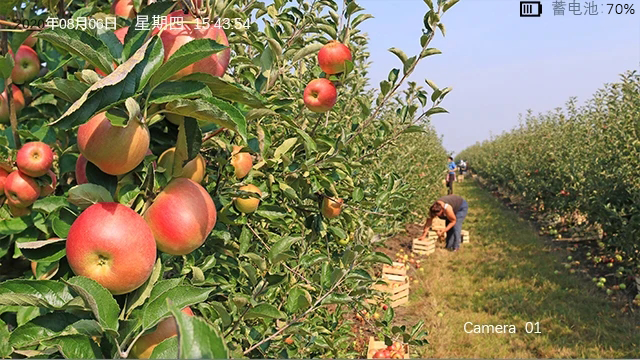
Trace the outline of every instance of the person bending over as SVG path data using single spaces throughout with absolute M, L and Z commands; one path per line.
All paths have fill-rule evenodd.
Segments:
M 446 225 L 445 229 L 437 231 L 439 237 L 444 233 L 446 233 L 446 248 L 453 251 L 457 251 L 460 247 L 461 241 L 461 235 L 462 225 L 468 213 L 468 204 L 466 200 L 460 196 L 456 195 L 447 195 L 438 199 L 430 208 L 429 216 L 426 221 L 424 227 L 420 240 L 426 239 L 427 234 L 431 227 L 434 218 L 438 217 L 445 220 Z

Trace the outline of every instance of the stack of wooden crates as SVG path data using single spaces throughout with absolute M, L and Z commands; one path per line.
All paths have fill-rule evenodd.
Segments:
M 373 285 L 373 289 L 389 294 L 391 302 L 390 307 L 396 307 L 407 303 L 409 299 L 409 284 L 406 267 L 404 263 L 394 262 L 392 266 L 387 265 L 383 265 L 382 276 L 382 280 L 386 282 L 386 284 Z

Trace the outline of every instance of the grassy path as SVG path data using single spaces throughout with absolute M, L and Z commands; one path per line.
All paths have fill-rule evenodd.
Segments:
M 553 251 L 546 241 L 539 238 L 531 226 L 474 183 L 468 181 L 462 185 L 456 184 L 456 192 L 466 198 L 470 205 L 470 212 L 463 227 L 471 232 L 472 243 L 455 254 L 439 249 L 421 264 L 425 271 L 416 274 L 419 283 L 412 283 L 411 301 L 408 306 L 397 309 L 398 320 L 410 322 L 425 319 L 431 345 L 419 350 L 423 357 L 469 358 L 490 358 L 613 357 L 640 358 L 640 316 L 623 314 L 585 276 L 568 273 L 561 264 L 567 254 L 562 251 Z M 466 333 L 464 327 L 468 321 L 474 324 L 515 325 L 518 331 L 514 334 L 485 333 L 481 334 Z M 525 332 L 526 322 L 539 322 L 540 334 Z

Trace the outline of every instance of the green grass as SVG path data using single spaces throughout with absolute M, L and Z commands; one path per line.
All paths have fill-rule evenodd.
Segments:
M 584 275 L 570 274 L 561 263 L 568 254 L 563 250 L 553 250 L 547 241 L 538 237 L 531 226 L 474 183 L 469 180 L 463 184 L 456 184 L 455 190 L 469 201 L 470 211 L 462 228 L 470 231 L 471 243 L 455 254 L 441 249 L 421 263 L 425 271 L 415 273 L 419 283 L 412 283 L 411 303 L 395 310 L 400 323 L 412 323 L 423 318 L 429 331 L 429 345 L 417 350 L 422 357 L 473 358 L 562 358 L 570 357 L 591 358 L 640 358 L 640 318 L 637 314 L 622 314 L 620 304 L 615 304 Z M 514 324 L 517 328 L 517 334 L 468 334 L 463 330 L 466 322 L 477 324 Z M 540 334 L 525 333 L 525 322 L 540 322 Z

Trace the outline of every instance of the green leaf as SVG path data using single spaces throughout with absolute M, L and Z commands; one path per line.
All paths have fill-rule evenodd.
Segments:
M 1 341 L 0 344 L 0 357 L 5 358 L 10 358 L 10 356 L 13 351 L 8 341 Z M 11 336 L 10 335 L 8 328 L 4 321 L 0 319 L 0 339 L 7 339 Z
M 422 58 L 433 55 L 439 54 L 443 53 L 438 49 L 434 48 L 428 48 L 424 50 L 423 50 L 420 55 L 420 58 Z
M 182 312 L 180 307 L 174 306 L 172 303 L 169 307 L 171 314 L 175 317 L 178 329 L 178 341 L 179 343 L 178 358 L 197 359 L 208 359 L 229 358 L 229 353 L 224 338 L 219 328 L 215 325 L 208 324 L 204 319 L 194 316 L 190 316 Z
M 0 220 L 0 234 L 4 235 L 8 235 L 17 234 L 22 232 L 34 224 L 30 217 L 21 217 L 19 218 L 11 218 L 4 220 Z
M 154 267 L 150 276 L 144 284 L 129 295 L 128 299 L 128 303 L 127 314 L 130 314 L 132 310 L 138 307 L 143 305 L 150 296 L 153 289 L 162 274 L 162 262 L 160 258 L 158 258 L 155 263 Z
M 196 98 L 211 97 L 212 93 L 208 86 L 202 82 L 194 81 L 172 81 L 170 82 L 164 82 L 154 89 L 150 97 L 149 102 L 158 104 L 165 103 L 178 99 L 185 98 Z
M 246 143 L 247 137 L 247 127 L 246 120 L 239 110 L 223 100 L 222 100 L 213 97 L 193 100 L 189 99 L 180 99 L 172 101 L 166 105 L 166 110 L 170 112 L 188 117 L 192 117 L 200 121 L 207 123 L 213 123 L 219 126 L 236 131 L 243 139 Z
M 261 303 L 249 310 L 246 314 L 244 318 L 247 319 L 261 318 L 272 319 L 281 319 L 286 317 L 286 315 L 274 306 L 270 304 L 266 303 Z
M 277 59 L 281 59 L 282 57 L 282 48 L 278 41 L 272 38 L 268 37 L 267 40 L 272 51 L 275 55 Z
M 139 86 L 143 85 L 147 78 L 149 73 L 156 65 L 161 60 L 151 54 L 162 46 L 157 37 L 153 37 L 142 46 L 135 54 L 109 74 L 89 87 L 82 96 L 69 107 L 62 116 L 49 125 L 57 124 L 61 128 L 67 128 L 77 124 L 85 122 L 97 112 L 110 107 L 124 99 L 131 97 L 139 90 Z M 148 46 L 152 43 L 151 47 Z
M 345 231 L 341 228 L 334 226 L 330 226 L 326 229 L 330 232 L 336 237 L 339 239 L 343 239 L 347 238 L 347 235 Z
M 89 337 L 82 335 L 73 335 L 69 336 L 64 336 L 53 338 L 42 343 L 46 346 L 55 346 L 62 354 L 65 358 L 72 359 L 88 359 L 105 358 L 104 354 L 100 351 L 100 347 Z
M 404 63 L 403 72 L 404 74 L 408 74 L 408 72 L 416 61 L 416 56 L 414 56 L 410 58 Z
M 17 306 L 33 306 L 57 310 L 61 310 L 68 306 L 73 301 L 75 297 L 71 292 L 69 287 L 64 284 L 57 281 L 47 280 L 25 280 L 18 279 L 6 281 L 0 284 L 0 305 Z M 73 304 L 82 306 L 82 301 L 78 302 L 74 300 Z
M 329 295 L 321 302 L 322 305 L 337 304 L 348 304 L 352 302 L 353 302 L 353 298 L 346 294 L 339 294 L 333 293 Z
M 284 252 L 288 251 L 294 244 L 302 239 L 302 237 L 296 237 L 288 236 L 281 239 L 274 244 L 271 248 L 267 256 L 269 260 L 272 264 L 276 264 L 286 258 L 282 256 Z
M 16 328 L 12 333 L 9 341 L 14 348 L 17 348 L 36 345 L 41 342 L 47 340 L 60 336 L 73 335 L 100 336 L 103 330 L 99 324 L 94 320 L 82 319 L 77 316 L 67 312 L 55 312 L 39 316 L 31 320 L 25 324 Z
M 174 53 L 168 58 L 166 62 L 159 67 L 154 73 L 149 81 L 149 85 L 153 88 L 172 77 L 179 71 L 188 66 L 196 62 L 219 52 L 227 48 L 227 46 L 222 45 L 211 39 L 195 39 L 183 45 Z
M 319 43 L 312 43 L 297 51 L 295 55 L 294 55 L 290 61 L 295 62 L 304 58 L 310 55 L 317 53 L 324 45 L 325 44 Z
M 164 340 L 157 345 L 153 350 L 150 356 L 151 359 L 178 359 L 178 349 L 179 345 L 177 336 L 173 336 Z
M 78 100 L 87 90 L 90 86 L 89 84 L 72 79 L 56 78 L 45 82 L 41 82 L 41 79 L 35 81 L 30 84 L 32 86 L 50 93 L 68 102 L 72 103 Z
M 440 89 L 438 87 L 432 80 L 426 79 L 425 78 L 425 82 L 432 88 L 432 90 L 436 91 Z
M 449 0 L 444 4 L 443 8 L 443 12 L 445 12 L 447 11 L 453 6 L 460 1 L 458 0 Z
M 44 262 L 54 262 L 59 260 L 65 256 L 66 252 L 65 247 L 66 243 L 65 239 L 52 239 L 48 240 L 27 242 L 21 242 L 16 244 L 26 258 L 33 261 Z
M 306 310 L 311 304 L 312 300 L 311 296 L 307 290 L 300 287 L 294 287 L 289 291 L 286 306 L 287 310 L 291 313 L 297 312 L 301 310 Z
M 408 127 L 402 132 L 405 133 L 410 133 L 425 132 L 425 129 L 421 126 L 417 125 L 413 125 Z
M 215 97 L 234 102 L 236 102 L 255 108 L 261 108 L 265 106 L 266 100 L 261 94 L 250 88 L 240 84 L 230 82 L 206 73 L 195 73 L 182 78 L 182 80 L 196 80 L 207 85 Z
M 179 127 L 178 135 L 173 162 L 172 174 L 181 174 L 184 166 L 189 161 L 195 158 L 199 153 L 202 142 L 202 135 L 201 130 L 197 122 L 194 118 L 186 117 Z
M 66 198 L 62 196 L 50 196 L 37 200 L 33 205 L 32 210 L 44 212 L 44 213 L 48 214 L 68 205 L 68 202 Z
M 209 294 L 213 289 L 208 289 L 185 285 L 179 285 L 181 286 L 176 286 L 164 292 L 155 298 L 150 300 L 144 308 L 143 319 L 143 328 L 147 330 L 153 327 L 161 320 L 169 315 L 169 311 L 166 300 L 170 299 L 177 307 L 181 309 L 187 306 L 206 301 Z
M 100 40 L 92 35 L 88 32 L 74 29 L 67 29 L 58 28 L 54 29 L 46 29 L 33 36 L 42 39 L 52 44 L 56 47 L 64 50 L 74 55 L 84 59 L 92 65 L 106 73 L 111 72 L 114 59 L 112 57 L 107 46 Z
M 251 245 L 252 234 L 247 226 L 243 226 L 241 233 L 239 237 L 239 254 L 243 254 L 247 252 Z
M 83 209 L 99 202 L 113 202 L 114 200 L 109 191 L 103 187 L 95 184 L 86 183 L 86 184 L 76 185 L 69 190 L 68 195 L 68 201 L 73 204 Z
M 372 262 L 385 264 L 389 265 L 392 265 L 393 263 L 390 257 L 385 254 L 381 252 L 375 252 L 368 255 L 363 258 L 363 262 Z
M 353 29 L 355 28 L 361 23 L 368 19 L 374 18 L 374 16 L 370 14 L 360 14 L 353 19 L 351 23 L 351 28 Z
M 4 79 L 8 79 L 11 75 L 12 71 L 14 67 L 14 59 L 12 55 L 8 53 L 3 56 L 0 56 L 0 78 Z
M 297 142 L 298 138 L 290 138 L 285 140 L 284 140 L 282 144 L 275 150 L 274 155 L 274 159 L 280 159 L 282 155 L 287 153 Z
M 406 54 L 401 50 L 397 48 L 390 48 L 389 51 L 391 52 L 399 58 L 403 64 L 403 65 L 407 63 L 408 58 Z
M 431 11 L 432 9 L 433 11 L 433 4 L 432 0 L 424 0 L 425 4 L 427 4 L 427 5 Z
M 120 308 L 110 292 L 105 288 L 94 280 L 81 276 L 76 276 L 66 281 L 71 288 L 83 298 L 102 327 L 106 330 L 117 332 L 119 323 L 118 319 Z
M 440 113 L 447 113 L 449 112 L 445 109 L 440 107 L 432 107 L 434 108 L 430 108 L 426 113 L 425 111 L 425 116 L 429 116 Z
M 358 187 L 355 187 L 352 194 L 352 198 L 355 202 L 359 202 L 363 200 L 364 198 L 364 192 L 362 188 Z
M 380 86 L 381 92 L 384 96 L 385 95 L 390 91 L 391 85 L 389 81 L 384 80 L 380 82 Z
M 388 76 L 388 81 L 393 84 L 395 84 L 396 80 L 397 80 L 400 69 L 395 68 L 391 70 Z

